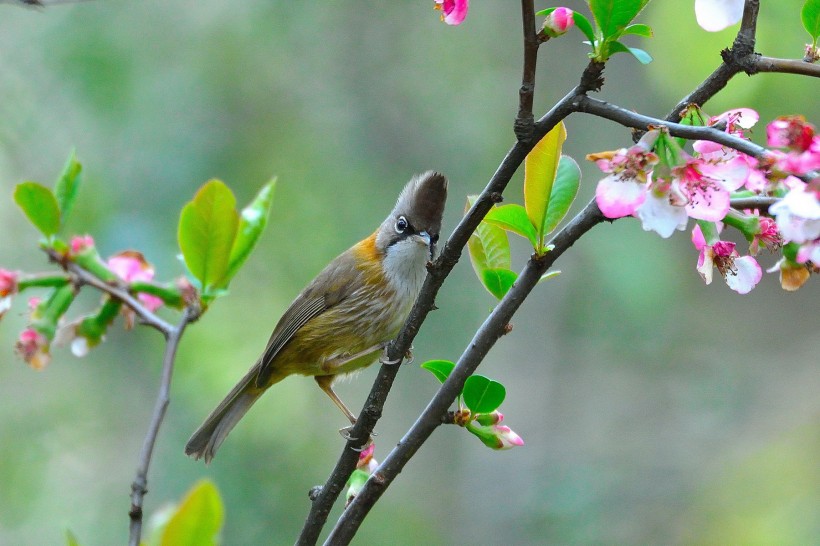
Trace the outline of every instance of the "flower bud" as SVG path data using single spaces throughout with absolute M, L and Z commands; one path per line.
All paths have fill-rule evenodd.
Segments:
M 480 414 L 476 416 L 476 421 L 483 426 L 489 426 L 498 424 L 502 422 L 504 417 L 502 413 L 497 411 L 492 412 L 487 414 Z
M 486 446 L 496 450 L 505 450 L 510 448 L 524 445 L 523 439 L 508 427 L 503 425 L 478 426 L 469 423 L 466 427 L 468 431 L 480 439 Z
M 33 368 L 37 370 L 41 370 L 50 363 L 49 344 L 48 339 L 44 335 L 33 328 L 28 328 L 21 333 L 15 346 L 15 351 Z
M 547 36 L 554 38 L 566 33 L 574 24 L 573 14 L 573 10 L 565 7 L 559 7 L 547 14 L 542 27 L 542 33 Z

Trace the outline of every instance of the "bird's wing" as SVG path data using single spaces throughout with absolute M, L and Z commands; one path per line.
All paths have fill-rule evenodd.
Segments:
M 259 363 L 259 368 L 256 383 L 256 387 L 265 387 L 273 371 L 272 366 L 275 357 L 300 329 L 311 320 L 346 299 L 359 283 L 354 281 L 362 273 L 354 267 L 349 250 L 338 257 L 326 267 L 296 299 L 282 316 L 274 330 Z M 345 279 L 349 282 L 341 282 L 337 279 Z

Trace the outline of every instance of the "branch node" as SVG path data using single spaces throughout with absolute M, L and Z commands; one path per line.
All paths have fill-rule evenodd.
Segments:
M 503 202 L 503 195 L 499 192 L 491 192 L 489 195 L 489 199 L 495 204 Z
M 528 143 L 533 140 L 535 123 L 533 114 L 530 112 L 524 113 L 519 111 L 519 115 L 514 122 L 514 132 L 518 141 L 524 143 Z
M 315 502 L 320 496 L 324 486 L 317 485 L 310 488 L 308 492 L 308 497 L 311 502 Z

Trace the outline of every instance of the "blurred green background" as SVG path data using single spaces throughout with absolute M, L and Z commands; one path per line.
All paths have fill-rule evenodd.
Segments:
M 0 4 L 0 266 L 32 272 L 50 268 L 36 248 L 38 236 L 11 201 L 12 186 L 26 179 L 52 183 L 72 147 L 85 166 L 84 182 L 69 231 L 93 234 L 104 256 L 128 248 L 142 249 L 164 280 L 182 274 L 174 238 L 179 209 L 205 180 L 216 176 L 231 185 L 243 205 L 273 174 L 280 176 L 269 228 L 230 292 L 186 333 L 180 349 L 170 406 L 150 473 L 146 513 L 180 497 L 201 476 L 213 478 L 227 503 L 224 544 L 291 544 L 309 508 L 307 490 L 325 480 L 342 447 L 340 414 L 309 378 L 291 378 L 271 389 L 229 438 L 210 468 L 192 461 L 181 452 L 189 435 L 259 354 L 276 320 L 294 296 L 331 258 L 376 228 L 411 174 L 433 168 L 448 174 L 451 185 L 445 232 L 457 223 L 467 194 L 479 193 L 512 143 L 520 73 L 520 20 L 515 2 L 474 2 L 465 24 L 454 28 L 440 22 L 431 1 L 333 3 L 201 0 L 197 2 L 100 0 L 35 10 Z M 664 241 L 628 219 L 596 228 L 560 260 L 561 277 L 539 286 L 479 371 L 507 385 L 506 419 L 527 446 L 498 454 L 456 428 L 439 429 L 372 512 L 357 538 L 357 544 L 811 544 L 820 536 L 820 387 L 817 282 L 788 295 L 772 273 L 747 297 L 732 293 L 720 280 L 705 287 L 694 269 L 697 257 L 685 232 Z M 154 331 L 113 329 L 107 342 L 82 360 L 59 348 L 49 369 L 35 373 L 12 354 L 13 343 L 25 323 L 25 298 L 19 298 L 0 326 L 0 544 L 59 544 L 70 528 L 85 546 L 124 543 L 127 529 L 128 492 L 158 385 L 162 342 Z M 648 68 L 621 54 L 608 65 L 602 99 L 661 117 L 714 68 L 736 29 L 708 35 L 694 24 L 693 2 L 653 2 L 641 18 L 657 31 L 654 40 L 632 41 L 656 57 Z M 464 258 L 449 279 L 415 343 L 416 364 L 431 358 L 457 358 L 493 305 Z M 778 115 L 800 113 L 820 124 L 817 81 L 794 75 L 737 76 L 705 109 L 713 115 L 741 105 L 759 110 L 763 120 L 752 136 L 764 142 L 763 123 Z M 415 419 L 438 383 L 415 365 L 403 368 L 377 430 L 380 459 Z M 542 113 L 575 83 L 587 59 L 579 33 L 574 32 L 541 48 L 535 114 Z M 600 174 L 583 154 L 629 145 L 628 130 L 579 114 L 568 120 L 567 152 L 583 163 L 584 181 L 576 209 L 590 198 Z M 762 1 L 758 50 L 770 56 L 800 57 L 806 38 L 797 16 L 802 1 Z M 375 373 L 371 368 L 338 389 L 351 408 L 360 409 Z M 521 172 L 507 191 L 508 202 L 521 200 Z M 97 297 L 87 293 L 77 305 L 91 308 Z M 522 266 L 527 251 L 519 244 L 515 258 Z

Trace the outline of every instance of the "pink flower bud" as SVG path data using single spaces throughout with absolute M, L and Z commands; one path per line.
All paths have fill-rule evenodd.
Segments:
M 13 294 L 17 293 L 17 273 L 0 268 L 0 297 L 4 297 Z
M 28 328 L 21 333 L 15 347 L 15 351 L 33 368 L 37 370 L 43 369 L 50 362 L 49 347 L 49 343 L 47 338 L 33 328 Z
M 573 10 L 565 7 L 558 7 L 548 14 L 545 19 L 542 30 L 545 34 L 551 37 L 556 37 L 565 33 L 574 25 Z
M 508 427 L 503 425 L 494 425 L 492 428 L 501 446 L 495 449 L 508 449 L 519 446 L 523 446 L 524 442 L 522 438 Z
M 783 116 L 776 119 L 767 125 L 766 131 L 767 135 L 767 142 L 769 146 L 774 147 L 787 148 L 799 152 L 803 152 L 809 149 L 812 143 L 815 132 L 814 126 L 806 121 L 803 116 L 798 115 L 794 116 Z
M 94 248 L 95 244 L 93 238 L 88 235 L 83 236 L 76 236 L 71 239 L 70 248 L 71 246 L 71 252 L 73 255 L 77 255 Z

